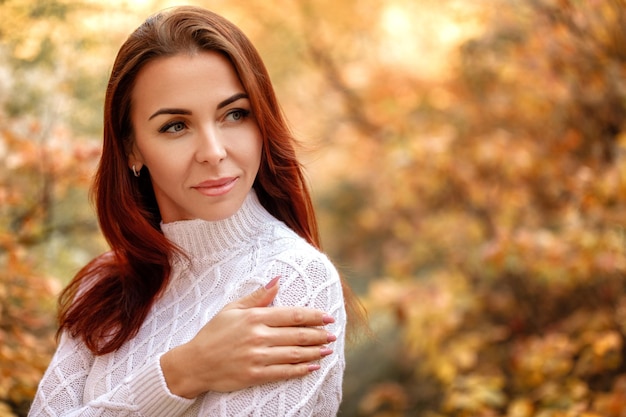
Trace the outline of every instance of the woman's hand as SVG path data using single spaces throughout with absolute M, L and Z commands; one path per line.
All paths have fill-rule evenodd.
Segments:
M 278 276 L 265 286 L 247 296 L 229 304 L 204 326 L 192 340 L 165 353 L 161 358 L 161 366 L 167 384 L 172 394 L 191 399 L 206 391 L 228 392 L 269 382 L 304 376 L 308 373 L 319 369 L 319 365 L 311 363 L 333 352 L 324 345 L 335 340 L 335 336 L 322 329 L 314 327 L 331 323 L 335 320 L 321 311 L 300 307 L 277 307 L 267 308 L 278 292 Z

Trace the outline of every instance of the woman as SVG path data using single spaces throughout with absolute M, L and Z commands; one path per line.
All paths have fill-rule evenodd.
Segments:
M 103 152 L 93 188 L 99 220 L 112 251 L 95 259 L 79 272 L 60 297 L 60 345 L 39 387 L 30 416 L 232 416 L 335 415 L 340 402 L 344 359 L 345 301 L 349 312 L 354 302 L 329 260 L 318 251 L 319 243 L 312 205 L 293 146 L 293 139 L 282 116 L 266 70 L 256 50 L 236 26 L 214 13 L 194 7 L 180 7 L 155 15 L 138 28 L 122 46 L 115 61 L 106 94 Z

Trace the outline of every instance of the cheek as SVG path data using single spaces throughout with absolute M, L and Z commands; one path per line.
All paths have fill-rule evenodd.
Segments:
M 267 166 L 268 164 L 268 158 L 262 144 L 261 143 L 257 149 L 256 156 L 256 157 L 258 161 L 258 166 L 256 167 L 260 170 L 262 166 Z
M 148 152 L 144 153 L 144 165 L 146 166 L 154 180 L 162 180 L 167 181 L 176 179 L 185 172 L 185 160 L 186 156 L 179 150 L 153 149 Z
M 264 155 L 262 144 L 259 143 L 254 149 L 253 153 L 252 151 L 250 157 L 251 165 L 255 167 L 256 174 L 258 171 L 261 165 L 262 161 L 267 160 L 267 159 Z

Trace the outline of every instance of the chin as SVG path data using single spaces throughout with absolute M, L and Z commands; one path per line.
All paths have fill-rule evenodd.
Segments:
M 207 221 L 218 221 L 226 219 L 234 215 L 241 207 L 243 203 L 243 200 L 237 204 L 229 203 L 231 204 L 225 204 L 220 207 L 215 207 L 215 209 L 207 212 L 201 213 L 195 218 L 200 218 Z

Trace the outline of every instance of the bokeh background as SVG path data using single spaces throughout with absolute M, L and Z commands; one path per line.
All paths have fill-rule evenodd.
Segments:
M 325 249 L 368 309 L 372 335 L 359 338 L 349 346 L 342 416 L 399 416 L 626 417 L 626 162 L 626 0 L 210 0 L 186 2 L 208 7 L 232 20 L 250 36 L 266 61 L 286 113 L 302 143 L 301 156 L 306 165 L 320 219 Z M 103 94 L 114 55 L 126 36 L 152 12 L 181 2 L 149 0 L 0 0 L 0 417 L 24 416 L 54 348 L 56 294 L 81 266 L 105 248 L 87 195 L 99 153 Z

